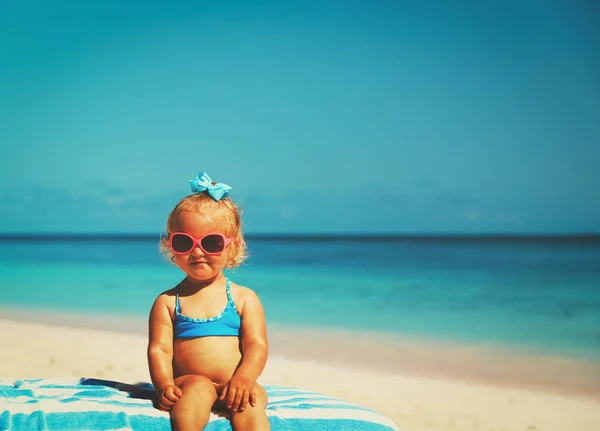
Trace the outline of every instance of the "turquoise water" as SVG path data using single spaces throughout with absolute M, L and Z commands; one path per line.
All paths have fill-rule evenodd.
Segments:
M 555 242 L 519 241 L 431 241 L 330 239 L 294 240 L 249 240 L 251 257 L 247 265 L 227 273 L 233 280 L 256 290 L 262 299 L 269 323 L 303 325 L 368 331 L 382 331 L 463 342 L 520 346 L 535 350 L 600 359 L 600 243 L 591 241 Z M 17 241 L 6 238 L 0 241 L 0 307 L 36 308 L 49 311 L 138 316 L 145 319 L 155 296 L 179 282 L 182 273 L 158 255 L 156 240 L 150 238 L 97 240 L 92 238 Z

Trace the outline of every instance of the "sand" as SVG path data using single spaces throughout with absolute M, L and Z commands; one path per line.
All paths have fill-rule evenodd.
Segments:
M 402 431 L 460 430 L 553 431 L 598 431 L 600 427 L 600 368 L 592 364 L 567 359 L 532 355 L 526 357 L 491 349 L 480 352 L 472 346 L 438 346 L 409 339 L 391 342 L 389 338 L 368 338 L 360 334 L 297 330 L 278 328 L 270 332 L 271 354 L 266 368 L 260 380 L 264 384 L 283 384 L 314 390 L 374 409 L 395 421 Z M 139 330 L 126 333 L 105 329 L 66 326 L 66 322 L 38 323 L 8 319 L 5 314 L 0 323 L 0 378 L 79 377 L 95 377 L 126 382 L 149 381 L 145 355 L 146 337 Z

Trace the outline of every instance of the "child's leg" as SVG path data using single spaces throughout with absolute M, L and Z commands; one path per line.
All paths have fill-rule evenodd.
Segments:
M 231 422 L 233 431 L 270 431 L 270 424 L 265 411 L 268 399 L 266 392 L 263 387 L 258 384 L 255 384 L 255 388 L 257 397 L 257 401 L 255 407 L 251 407 L 249 403 L 243 412 L 236 412 L 232 414 Z
M 216 390 L 212 381 L 206 377 L 195 375 L 187 375 L 176 378 L 174 383 L 181 389 L 183 394 L 173 407 L 171 413 L 173 431 L 199 431 L 204 429 L 209 419 L 211 409 L 217 398 Z

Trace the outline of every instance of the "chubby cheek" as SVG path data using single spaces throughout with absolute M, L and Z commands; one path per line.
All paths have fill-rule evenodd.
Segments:
M 221 255 L 213 256 L 208 257 L 207 260 L 210 265 L 216 267 L 224 267 L 226 264 L 228 260 L 228 254 L 224 251 Z
M 214 269 L 224 269 L 229 259 L 229 253 L 226 251 L 219 255 L 211 256 L 206 256 L 206 260 L 209 266 Z
M 188 261 L 189 255 L 174 255 L 174 259 L 173 260 L 176 265 L 180 267 L 182 266 L 186 266 L 188 265 Z

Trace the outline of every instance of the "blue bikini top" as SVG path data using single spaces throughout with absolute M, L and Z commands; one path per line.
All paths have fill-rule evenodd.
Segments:
M 186 316 L 180 313 L 180 304 L 179 295 L 176 296 L 175 319 L 174 330 L 175 334 L 175 338 L 191 338 L 211 336 L 238 336 L 241 324 L 241 319 L 237 311 L 231 295 L 229 278 L 226 281 L 226 290 L 228 301 L 224 311 L 218 315 L 210 318 L 203 318 L 199 319 Z

